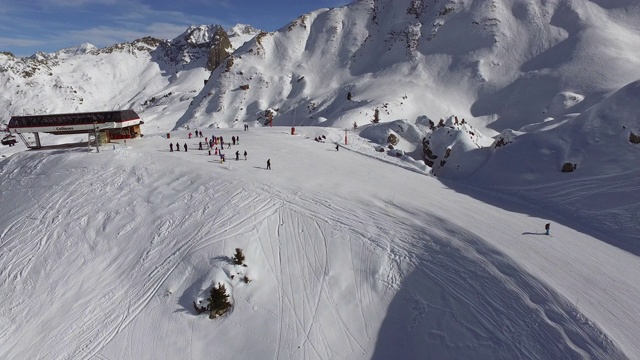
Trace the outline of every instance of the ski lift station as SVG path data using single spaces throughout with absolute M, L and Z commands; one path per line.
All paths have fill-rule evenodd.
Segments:
M 88 142 L 104 143 L 119 139 L 131 139 L 141 136 L 140 125 L 145 124 L 134 110 L 109 111 L 80 113 L 12 116 L 7 126 L 7 131 L 20 137 L 28 148 L 42 148 L 39 133 L 47 133 L 57 135 L 80 134 L 88 134 Z M 34 141 L 28 141 L 23 134 L 31 132 L 34 136 Z

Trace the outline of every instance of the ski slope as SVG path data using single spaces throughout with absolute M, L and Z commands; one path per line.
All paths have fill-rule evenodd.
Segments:
M 53 146 L 39 151 L 22 151 L 21 146 L 1 149 L 7 158 L 0 163 L 1 192 L 0 203 L 0 358 L 7 359 L 257 359 L 631 359 L 640 357 L 640 316 L 636 304 L 640 294 L 638 257 L 588 235 L 589 222 L 553 220 L 551 237 L 541 235 L 545 222 L 538 209 L 494 195 L 510 206 L 495 206 L 468 192 L 457 191 L 417 168 L 410 172 L 402 159 L 379 155 L 364 138 L 355 138 L 335 151 L 345 135 L 340 129 L 300 127 L 296 136 L 288 135 L 289 128 L 206 129 L 205 135 L 240 136 L 240 145 L 225 150 L 227 162 L 198 149 L 198 139 L 186 139 L 186 131 L 174 131 L 170 140 L 154 134 L 88 152 L 86 147 Z M 234 306 L 231 313 L 215 321 L 195 314 L 192 303 L 206 298 L 211 285 L 225 283 Z M 247 268 L 233 265 L 230 258 L 237 247 L 245 252 Z M 169 152 L 169 142 L 188 143 L 189 151 Z M 312 140 L 321 134 L 327 137 L 325 144 Z M 246 284 L 239 279 L 246 274 L 252 281 Z M 271 159 L 272 170 L 266 170 L 266 159 Z M 242 160 L 234 160 L 238 149 Z

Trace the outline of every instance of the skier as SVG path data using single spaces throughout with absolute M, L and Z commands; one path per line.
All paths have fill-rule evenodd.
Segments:
M 202 143 L 203 142 L 199 142 L 199 150 L 203 150 Z
M 336 151 L 339 151 L 339 146 L 337 143 L 336 147 Z
M 184 151 L 187 152 L 187 145 L 185 142 L 184 147 Z
M 236 136 L 236 144 L 239 144 L 239 136 Z
M 176 144 L 176 151 L 180 152 L 178 151 L 180 151 L 180 146 L 178 142 Z
M 271 166 L 270 159 L 268 159 L 267 162 L 267 170 L 271 170 Z
M 232 142 L 234 146 L 236 144 L 236 140 L 235 136 L 232 136 Z
M 173 143 L 170 143 L 170 152 L 173 152 Z
M 188 138 L 191 139 L 192 135 L 191 131 L 188 135 Z
M 244 154 L 244 159 L 247 160 L 247 152 L 245 149 Z
M 550 223 L 548 223 L 545 225 L 546 235 L 550 235 Z

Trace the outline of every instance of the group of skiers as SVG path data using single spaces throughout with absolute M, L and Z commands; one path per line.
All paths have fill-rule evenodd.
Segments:
M 203 135 L 202 131 L 195 130 L 195 137 L 197 137 L 202 138 L 203 136 Z M 191 139 L 193 134 L 190 132 L 189 131 L 188 138 Z
M 214 155 L 219 155 L 221 163 L 225 162 L 225 156 L 222 152 L 225 144 L 222 136 L 217 137 L 212 135 L 211 139 L 207 138 L 203 138 L 205 139 L 204 145 L 208 145 L 208 151 L 211 156 L 211 149 L 214 148 Z M 232 136 L 231 143 L 227 143 L 227 147 L 239 144 L 239 136 Z M 177 141 L 176 144 L 170 143 L 170 152 L 174 152 L 174 149 L 179 152 L 180 150 L 180 145 Z M 236 156 L 236 161 L 240 160 L 241 151 L 237 150 L 235 154 Z M 199 137 L 203 137 L 202 131 L 195 130 L 196 136 Z M 183 146 L 185 152 L 189 151 L 186 141 Z M 199 144 L 199 150 L 204 150 L 202 140 Z M 243 154 L 245 160 L 247 160 L 247 151 L 245 150 Z M 267 169 L 270 169 L 270 158 L 267 162 Z M 189 139 L 192 137 L 192 133 L 188 133 Z M 220 150 L 219 152 L 217 145 L 220 144 Z M 245 130 L 248 130 L 246 124 L 245 126 Z
M 180 151 L 180 146 L 179 142 L 176 142 L 175 147 L 178 152 Z M 186 141 L 183 146 L 184 146 L 184 151 L 186 152 L 188 151 L 188 147 Z M 174 151 L 174 147 L 173 143 L 170 143 L 170 152 L 172 152 Z

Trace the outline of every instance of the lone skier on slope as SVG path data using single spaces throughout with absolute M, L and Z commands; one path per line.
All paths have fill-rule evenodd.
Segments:
M 549 235 L 550 235 L 550 223 L 547 223 L 545 226 L 546 233 L 544 234 Z

